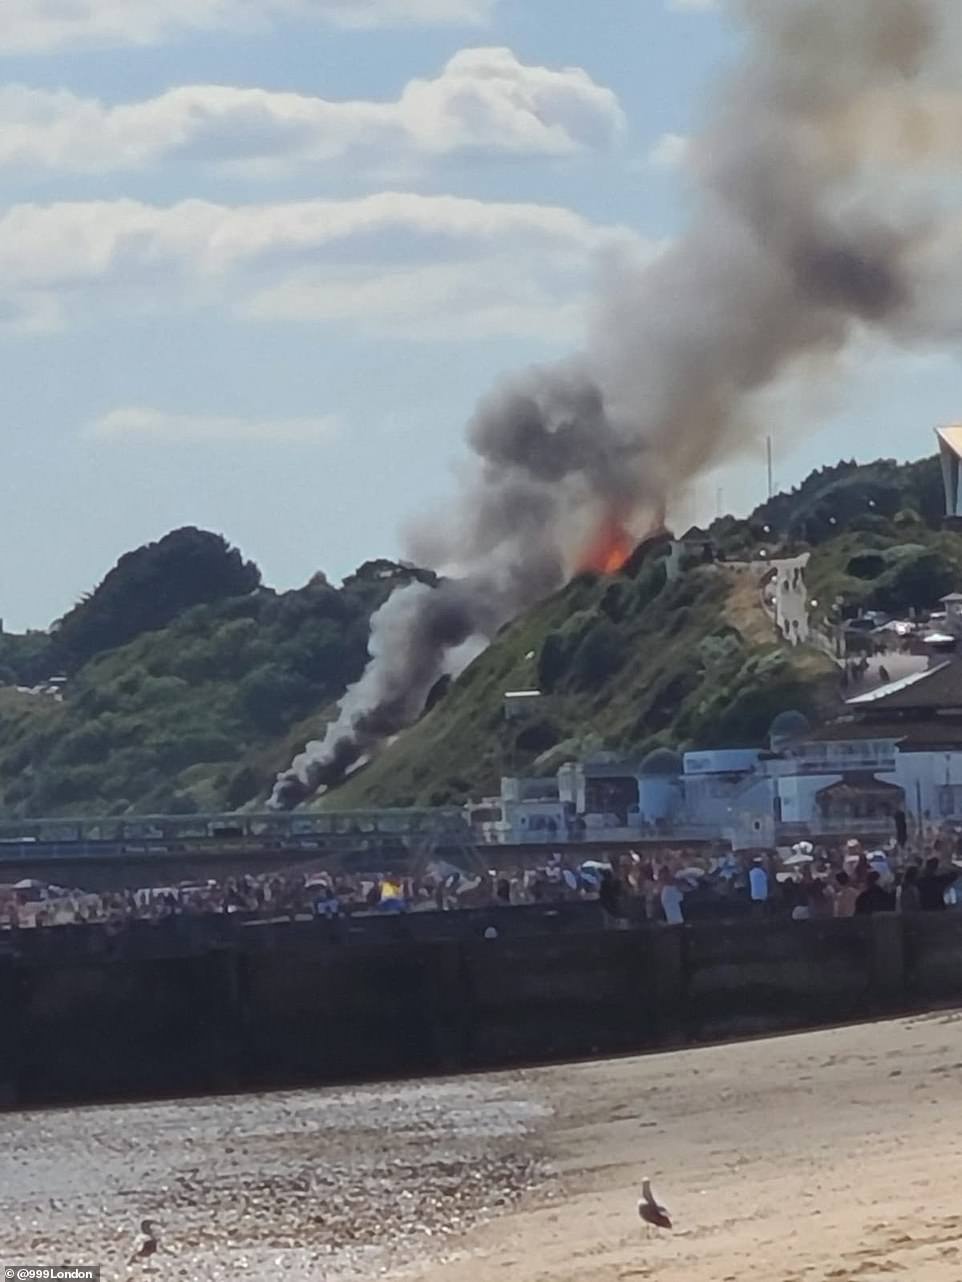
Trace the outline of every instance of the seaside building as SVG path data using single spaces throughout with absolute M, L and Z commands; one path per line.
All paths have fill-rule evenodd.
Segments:
M 801 713 L 786 710 L 773 721 L 767 746 L 755 749 L 717 749 L 679 754 L 666 750 L 655 751 L 639 762 L 604 759 L 563 765 L 555 780 L 503 780 L 501 797 L 487 800 L 485 840 L 514 844 L 566 840 L 629 841 L 663 840 L 724 842 L 739 850 L 789 844 L 800 839 L 829 840 L 850 836 L 881 841 L 962 823 L 962 661 L 950 660 L 848 700 L 841 717 L 815 730 Z

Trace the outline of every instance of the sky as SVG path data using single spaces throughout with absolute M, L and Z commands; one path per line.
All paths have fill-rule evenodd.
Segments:
M 369 557 L 404 555 L 404 525 L 452 493 L 465 459 L 462 435 L 476 401 L 501 374 L 578 350 L 594 291 L 619 254 L 652 252 L 683 228 L 689 199 L 684 143 L 710 108 L 711 85 L 738 54 L 739 30 L 707 0 L 266 0 L 3 0 L 0 49 L 0 492 L 7 536 L 0 543 L 0 616 L 8 630 L 46 626 L 96 583 L 123 552 L 187 523 L 223 532 L 279 589 L 301 585 L 320 568 L 336 581 Z M 796 382 L 769 398 L 778 486 L 836 458 L 913 457 L 932 451 L 934 425 L 962 418 L 962 372 L 954 355 L 905 354 L 856 344 L 832 393 Z M 766 495 L 763 446 L 694 483 L 685 518 L 747 510 Z

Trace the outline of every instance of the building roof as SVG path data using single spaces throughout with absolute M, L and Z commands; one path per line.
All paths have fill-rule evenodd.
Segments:
M 962 661 L 946 660 L 935 667 L 888 684 L 866 694 L 857 696 L 847 701 L 847 706 L 856 710 L 870 711 L 874 714 L 900 710 L 929 710 L 962 709 Z
M 949 603 L 962 602 L 962 593 L 958 592 L 954 592 L 941 598 L 941 603 Z
M 818 793 L 820 797 L 830 796 L 836 799 L 843 798 L 848 796 L 857 797 L 870 790 L 877 792 L 889 792 L 902 794 L 903 790 L 900 786 L 880 779 L 870 772 L 864 771 L 857 771 L 846 775 L 844 779 L 827 786 Z
M 954 424 L 937 429 L 937 435 L 941 443 L 950 451 L 962 459 L 962 424 Z

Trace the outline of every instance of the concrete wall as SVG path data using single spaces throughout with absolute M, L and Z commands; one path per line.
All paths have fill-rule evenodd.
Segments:
M 916 918 L 887 916 L 855 921 L 721 923 L 620 932 L 599 931 L 585 915 L 527 915 L 502 909 L 498 939 L 483 939 L 480 914 L 469 930 L 460 914 L 431 914 L 435 932 L 412 930 L 407 920 L 379 920 L 352 935 L 339 923 L 310 923 L 239 929 L 228 919 L 180 923 L 170 931 L 146 926 L 115 936 L 91 927 L 24 932 L 0 945 L 0 1102 L 7 1107 L 244 1089 L 465 1070 L 661 1048 L 853 1020 L 962 1001 L 962 912 Z

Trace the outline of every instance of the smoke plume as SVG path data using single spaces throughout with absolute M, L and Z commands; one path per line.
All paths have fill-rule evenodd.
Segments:
M 560 585 L 585 563 L 603 528 L 642 535 L 698 474 L 752 439 L 752 396 L 788 374 L 806 357 L 818 357 L 820 370 L 866 329 L 905 343 L 937 344 L 956 338 L 959 231 L 921 180 L 959 160 L 947 145 L 962 111 L 945 51 L 953 49 L 951 0 L 742 0 L 731 7 L 747 26 L 746 53 L 713 102 L 708 124 L 689 151 L 693 210 L 688 229 L 649 264 L 621 264 L 595 304 L 582 356 L 509 378 L 482 400 L 466 432 L 477 467 L 451 511 L 417 529 L 412 549 L 417 560 L 451 574 L 435 590 L 418 584 L 398 590 L 372 620 L 369 667 L 341 704 L 337 721 L 278 780 L 274 801 L 286 805 L 337 777 L 362 754 L 415 719 L 453 651 L 470 638 L 489 639 L 506 620 Z

